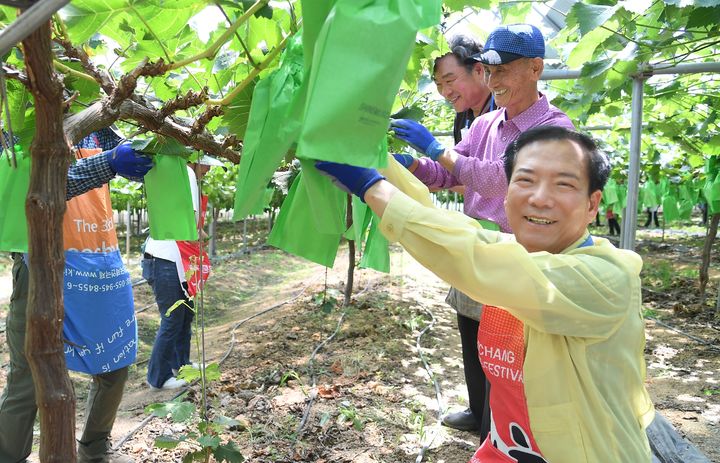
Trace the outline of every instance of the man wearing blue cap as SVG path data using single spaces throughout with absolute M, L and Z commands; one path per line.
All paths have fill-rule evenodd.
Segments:
M 563 112 L 549 103 L 546 97 L 538 92 L 537 84 L 543 71 L 545 48 L 543 36 L 536 27 L 527 23 L 498 27 L 489 36 L 483 51 L 468 58 L 470 63 L 480 63 L 483 67 L 485 81 L 499 110 L 490 112 L 475 119 L 466 136 L 452 149 L 446 149 L 437 142 L 424 151 L 427 157 L 417 160 L 411 168 L 414 175 L 430 188 L 445 189 L 465 184 L 464 213 L 480 221 L 483 227 L 507 232 L 511 232 L 503 205 L 507 190 L 506 177 L 503 168 L 502 153 L 523 132 L 540 125 L 553 125 L 573 129 L 573 124 Z M 476 316 L 468 317 L 465 308 L 477 307 L 478 303 L 452 287 L 446 301 L 458 310 L 458 323 L 463 339 L 473 344 L 478 330 L 479 308 Z M 485 437 L 489 428 L 489 413 L 486 400 L 480 417 L 471 403 L 471 410 L 449 415 L 451 423 L 476 420 L 481 430 L 481 438 Z M 487 392 L 477 390 L 469 396 L 481 394 L 487 397 Z M 404 136 L 396 130 L 398 137 Z
M 483 114 L 495 109 L 490 92 L 485 82 L 482 65 L 474 61 L 468 61 L 468 57 L 480 53 L 484 50 L 482 45 L 469 36 L 458 35 L 449 40 L 449 52 L 435 59 L 432 72 L 437 90 L 456 111 L 453 127 L 453 137 L 456 144 L 466 135 L 473 120 Z M 426 127 L 412 119 L 392 119 L 391 126 L 397 136 L 419 152 L 424 153 L 429 149 L 439 143 Z M 395 155 L 397 159 L 412 171 L 415 158 L 410 155 Z

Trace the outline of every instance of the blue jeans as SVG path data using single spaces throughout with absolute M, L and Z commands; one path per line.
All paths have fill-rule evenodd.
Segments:
M 142 264 L 143 276 L 152 288 L 161 316 L 161 322 L 157 333 L 148 367 L 147 380 L 150 385 L 159 388 L 163 386 L 164 382 L 173 376 L 172 369 L 176 370 L 189 363 L 191 332 L 194 313 L 188 306 L 192 307 L 192 301 L 188 300 L 182 288 L 174 262 L 153 257 L 143 259 Z M 165 312 L 179 300 L 184 300 L 189 306 L 182 305 L 174 309 L 168 317 Z

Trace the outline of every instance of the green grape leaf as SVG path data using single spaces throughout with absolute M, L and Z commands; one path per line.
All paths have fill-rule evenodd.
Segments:
M 444 0 L 443 5 L 451 11 L 462 11 L 466 7 L 475 7 L 480 9 L 489 10 L 491 6 L 489 0 Z
M 63 8 L 61 12 L 71 37 L 74 43 L 81 43 L 86 41 L 92 36 L 103 29 L 106 24 L 117 17 L 119 13 L 125 12 L 130 10 L 127 0 L 85 0 L 81 1 L 72 2 Z
M 416 121 L 420 121 L 425 115 L 425 110 L 419 106 L 415 105 L 414 106 L 404 107 L 395 113 L 391 115 L 391 119 L 410 119 Z
M 530 2 L 520 3 L 508 2 L 499 4 L 501 15 L 503 19 L 503 24 L 508 24 L 521 23 L 525 22 L 525 18 L 530 12 L 532 8 L 532 3 Z
M 609 69 L 614 65 L 614 59 L 605 59 L 603 60 L 595 60 L 584 64 L 581 71 L 581 77 L 595 77 L 599 76 L 605 72 Z
M 577 25 L 581 35 L 585 35 L 598 27 L 602 25 L 612 17 L 618 9 L 618 4 L 612 7 L 600 5 L 593 5 L 582 2 L 577 2 L 572 7 L 567 17 L 567 25 L 572 26 Z
M 713 7 L 711 8 L 706 7 L 702 8 L 695 8 L 690 14 L 687 24 L 687 28 L 714 27 L 720 23 L 720 7 Z
M 254 50 L 260 47 L 262 43 L 264 50 L 272 50 L 282 39 L 282 32 L 276 23 L 270 19 L 263 17 L 253 17 L 248 22 L 248 36 L 247 45 L 250 50 Z
M 23 130 L 26 121 L 25 116 L 29 105 L 32 101 L 32 95 L 21 82 L 13 80 L 6 80 L 8 102 L 10 113 L 10 124 L 13 132 L 18 132 Z M 3 120 L 7 121 L 7 114 L 3 111 Z M 6 122 L 4 127 L 8 127 Z
M 136 139 L 131 142 L 131 147 L 135 150 L 150 154 L 157 154 L 181 156 L 182 157 L 187 158 L 193 153 L 193 149 L 187 147 L 183 145 L 175 139 L 157 134 L 153 137 L 146 139 Z
M 178 438 L 171 436 L 166 435 L 162 435 L 155 438 L 154 444 L 157 448 L 168 449 L 173 449 L 177 447 L 180 443 L 186 441 L 186 437 L 182 436 Z
M 220 437 L 212 435 L 201 435 L 197 440 L 201 447 L 215 449 L 219 446 L 220 442 Z
M 88 80 L 84 78 L 74 76 L 69 74 L 64 77 L 64 82 L 67 89 L 74 92 L 78 92 L 78 96 L 76 101 L 83 103 L 86 105 L 94 102 L 99 98 L 100 92 L 100 85 L 94 80 Z M 81 64 L 75 60 L 71 62 L 64 62 L 63 64 L 79 72 L 85 72 Z
M 228 442 L 227 444 L 219 445 L 217 447 L 213 452 L 213 456 L 220 462 L 237 463 L 241 463 L 245 461 L 245 459 L 241 453 L 238 447 L 232 442 Z
M 251 84 L 246 87 L 236 96 L 233 99 L 228 106 L 226 106 L 224 114 L 222 118 L 223 123 L 227 128 L 229 132 L 236 135 L 238 139 L 243 139 L 247 125 L 251 104 L 254 84 Z
M 145 408 L 145 412 L 154 415 L 152 416 L 165 417 L 170 415 L 173 421 L 178 422 L 188 421 L 192 416 L 196 406 L 192 403 L 183 401 L 186 394 L 184 394 L 179 397 L 169 402 L 150 404 Z
M 613 34 L 611 28 L 598 28 L 582 36 L 579 42 L 573 47 L 567 60 L 566 65 L 571 68 L 577 67 L 589 62 L 592 58 L 595 51 L 600 44 Z

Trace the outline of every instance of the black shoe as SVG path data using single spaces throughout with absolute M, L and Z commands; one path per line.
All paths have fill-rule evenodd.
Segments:
M 458 412 L 448 414 L 443 417 L 442 424 L 451 428 L 464 431 L 479 431 L 479 426 L 471 410 L 468 407 L 468 409 Z

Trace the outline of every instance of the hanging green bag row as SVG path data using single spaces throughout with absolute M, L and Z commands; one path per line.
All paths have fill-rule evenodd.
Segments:
M 417 30 L 437 23 L 440 17 L 440 0 L 320 0 L 303 3 L 305 27 L 303 33 L 305 80 L 295 94 L 295 101 L 291 105 L 293 115 L 301 114 L 302 126 L 299 133 L 297 156 L 301 159 L 302 171 L 293 184 L 279 214 L 268 241 L 272 245 L 326 266 L 332 266 L 343 233 L 354 234 L 360 243 L 368 223 L 375 223 L 375 232 L 370 231 L 365 245 L 365 265 L 389 269 L 387 244 L 376 229 L 376 222 L 369 222 L 369 216 L 358 211 L 355 218 L 361 226 L 354 231 L 345 230 L 346 195 L 313 167 L 316 159 L 374 167 L 387 165 L 387 149 L 384 144 L 388 127 L 390 110 L 412 51 Z
M 147 199 L 148 220 L 150 227 L 150 235 L 153 239 L 164 240 L 180 240 L 195 241 L 199 239 L 185 158 L 179 156 L 158 154 L 153 157 L 155 165 L 144 177 Z
M 603 191 L 602 201 L 606 208 L 612 207 L 617 212 L 618 212 L 626 207 L 627 195 L 627 188 L 623 185 L 617 184 L 611 177 L 608 181 Z
M 0 153 L 0 206 L 0 251 L 28 253 L 28 233 L 25 209 L 25 201 L 29 187 L 31 163 L 31 157 L 16 149 L 17 168 L 10 166 L 10 153 L 6 151 Z
M 314 218 L 309 208 L 309 197 L 306 183 L 304 179 L 305 172 L 301 172 L 295 179 L 284 201 L 272 230 L 268 238 L 268 244 L 327 267 L 333 267 L 342 234 L 328 234 L 320 232 L 315 225 Z
M 298 136 L 300 128 L 300 119 L 298 99 L 303 79 L 303 50 L 299 34 L 292 38 L 282 56 L 279 67 L 255 86 L 244 142 L 243 152 L 236 183 L 236 193 L 234 207 L 234 220 L 241 220 L 251 213 L 251 210 L 260 200 L 274 172 Z
M 405 72 L 415 41 L 416 34 L 419 29 L 437 24 L 440 18 L 440 0 L 336 0 L 313 44 L 312 57 L 303 124 L 298 146 L 298 157 L 338 162 L 367 167 L 384 167 L 388 160 L 378 154 L 377 146 L 387 132 L 392 105 Z M 314 32 L 309 32 L 305 37 L 314 38 Z

